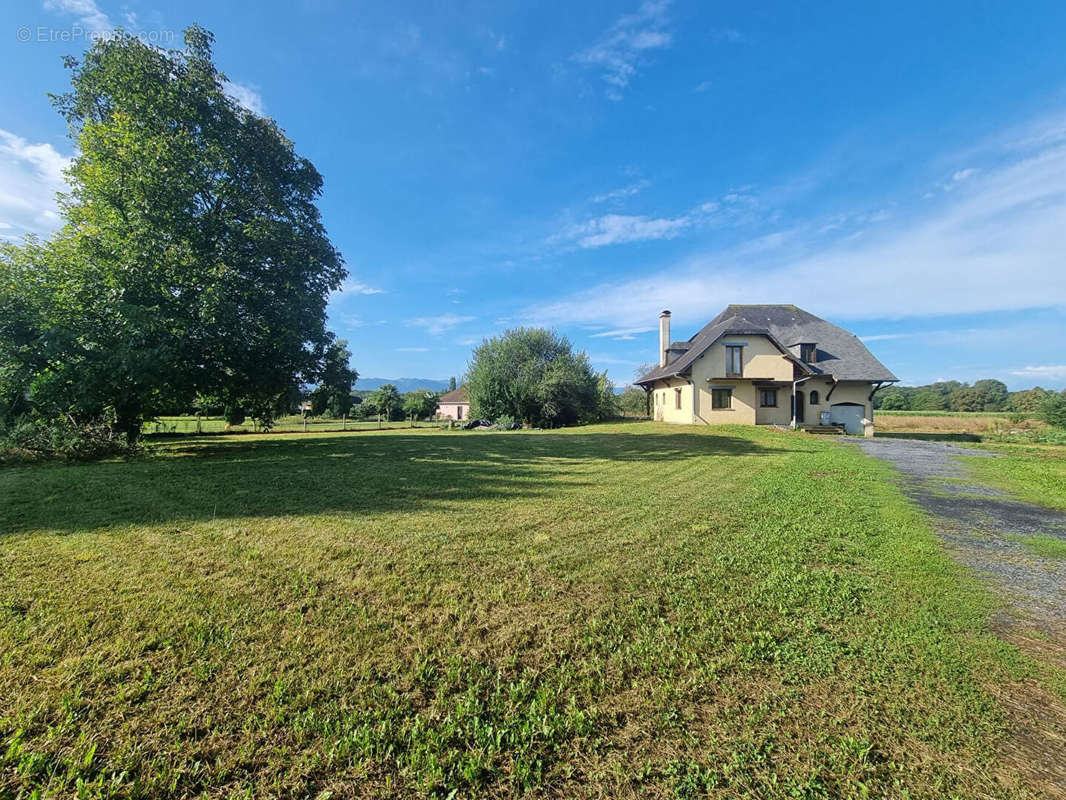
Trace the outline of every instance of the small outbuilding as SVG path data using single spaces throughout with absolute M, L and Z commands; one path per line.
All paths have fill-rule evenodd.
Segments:
M 439 398 L 437 416 L 443 419 L 464 420 L 469 419 L 469 411 L 470 407 L 466 387 L 461 387 L 446 393 Z

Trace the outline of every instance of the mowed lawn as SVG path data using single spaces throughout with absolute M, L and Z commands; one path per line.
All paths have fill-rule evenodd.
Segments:
M 174 443 L 132 462 L 0 468 L 0 796 L 171 797 L 694 797 L 1021 797 L 1011 762 L 1000 757 L 1013 725 L 995 698 L 1031 672 L 1027 660 L 985 630 L 995 601 L 947 557 L 923 518 L 902 499 L 886 467 L 837 440 L 754 429 L 694 429 L 633 422 L 552 432 L 480 433 L 433 431 L 221 437 Z

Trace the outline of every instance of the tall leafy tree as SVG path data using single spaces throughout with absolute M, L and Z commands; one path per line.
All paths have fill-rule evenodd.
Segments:
M 466 380 L 473 415 L 494 419 L 507 416 L 538 426 L 566 425 L 599 418 L 602 410 L 599 376 L 592 370 L 585 353 L 575 353 L 569 341 L 549 330 L 530 328 L 517 328 L 484 342 L 473 353 Z
M 358 375 L 357 371 L 350 366 L 351 354 L 345 340 L 333 340 L 326 349 L 318 385 L 311 395 L 312 413 L 318 415 L 327 412 L 334 417 L 341 417 L 349 412 L 353 404 L 351 392 Z
M 415 419 L 429 418 L 437 411 L 439 397 L 437 393 L 424 389 L 418 389 L 403 395 L 403 410 L 406 415 Z
M 369 396 L 368 400 L 387 421 L 391 419 L 393 410 L 401 406 L 402 398 L 396 386 L 392 384 L 383 384 Z
M 316 205 L 323 178 L 274 123 L 243 108 L 224 92 L 225 78 L 212 63 L 212 34 L 197 26 L 185 30 L 185 49 L 167 52 L 126 34 L 95 43 L 80 62 L 69 57 L 73 89 L 52 99 L 69 124 L 78 152 L 67 174 L 71 189 L 61 202 L 65 225 L 48 244 L 28 243 L 29 254 L 3 256 L 3 261 L 47 264 L 41 278 L 47 285 L 36 338 L 21 359 L 35 375 L 27 387 L 31 401 L 61 413 L 109 415 L 118 429 L 135 439 L 144 418 L 203 394 L 269 422 L 294 383 L 318 377 L 332 340 L 325 328 L 327 298 L 346 276 L 341 256 L 328 240 Z

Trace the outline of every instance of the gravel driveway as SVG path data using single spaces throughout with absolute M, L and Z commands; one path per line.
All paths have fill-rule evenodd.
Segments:
M 888 462 L 902 474 L 902 490 L 932 517 L 938 533 L 954 557 L 978 572 L 1012 600 L 1012 609 L 1017 615 L 1042 627 L 1060 628 L 1066 616 L 1066 560 L 1042 558 L 1033 554 L 1015 537 L 1039 534 L 1066 539 L 1066 514 L 1029 503 L 1011 499 L 1002 491 L 979 483 L 957 456 L 997 457 L 989 452 L 938 442 L 919 440 L 877 438 L 860 440 L 858 444 L 868 454 Z

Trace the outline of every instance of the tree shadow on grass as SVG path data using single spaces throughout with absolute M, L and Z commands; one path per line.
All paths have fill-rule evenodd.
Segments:
M 786 436 L 770 447 L 740 436 L 697 433 L 643 433 L 570 432 L 521 434 L 439 433 L 425 434 L 340 434 L 332 436 L 258 438 L 254 440 L 196 440 L 175 444 L 141 460 L 80 465 L 37 465 L 0 470 L 0 494 L 6 496 L 0 510 L 0 535 L 39 530 L 74 532 L 130 525 L 182 523 L 219 518 L 276 517 L 298 515 L 417 511 L 466 500 L 534 498 L 548 494 L 565 478 L 569 487 L 582 485 L 581 473 L 589 461 L 640 462 L 651 464 L 709 457 L 759 456 L 807 449 L 801 441 Z

